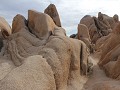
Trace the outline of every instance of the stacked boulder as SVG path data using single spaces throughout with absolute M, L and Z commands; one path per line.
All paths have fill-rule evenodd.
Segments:
M 44 13 L 38 12 L 34 10 L 29 10 L 28 13 L 28 20 L 25 19 L 25 17 L 19 14 L 14 17 L 12 25 L 12 30 L 10 29 L 11 33 L 13 34 L 9 34 L 9 29 L 5 29 L 5 32 L 0 32 L 6 36 L 4 45 L 3 45 L 0 58 L 0 90 L 80 90 L 81 82 L 82 75 L 87 75 L 88 63 L 88 58 L 89 54 L 88 49 L 84 42 L 83 42 L 79 40 L 72 39 L 67 37 L 65 31 L 62 27 L 58 27 L 54 22 L 55 22 L 49 15 Z
M 91 41 L 89 33 L 88 28 L 86 25 L 82 24 L 78 24 L 78 32 L 76 36 L 77 39 L 81 40 L 86 44 L 89 49 L 91 49 Z
M 101 52 L 101 47 L 102 49 L 104 42 L 111 36 L 109 35 L 118 23 L 119 22 L 119 18 L 117 14 L 116 14 L 112 17 L 109 16 L 100 12 L 98 14 L 98 17 L 94 17 L 93 15 L 93 17 L 89 15 L 86 15 L 81 19 L 79 24 L 78 25 L 78 30 L 77 34 L 73 34 L 69 37 L 71 38 L 75 38 L 81 40 L 86 44 L 89 49 L 90 53 L 93 53 L 94 51 Z
M 88 28 L 90 36 L 92 43 L 96 43 L 96 41 L 100 38 L 104 36 L 106 36 L 113 30 L 115 26 L 118 22 L 119 21 L 118 17 L 119 16 L 115 14 L 113 17 L 110 17 L 106 15 L 101 13 L 100 11 L 98 14 L 98 18 L 96 17 L 92 17 L 88 15 L 87 15 L 81 19 L 80 24 L 85 24 Z
M 105 41 L 102 48 L 100 49 L 102 49 L 101 54 L 101 58 L 98 64 L 100 67 L 104 69 L 107 75 L 108 76 L 115 79 L 119 79 L 120 81 L 120 39 L 119 41 L 120 37 L 120 21 L 116 26 L 114 30 L 109 34 L 109 38 Z
M 84 16 L 80 21 L 80 24 L 83 24 L 87 26 L 90 37 L 91 41 L 91 43 L 95 43 L 96 41 L 100 36 L 98 32 L 97 33 L 97 28 L 95 24 L 94 18 L 89 15 Z
M 59 27 L 61 27 L 61 23 L 59 15 L 55 5 L 54 4 L 50 4 L 45 10 L 44 13 L 48 14 L 53 20 L 55 24 Z

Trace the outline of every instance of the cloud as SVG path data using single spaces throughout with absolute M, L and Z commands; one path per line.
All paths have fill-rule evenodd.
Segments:
M 83 16 L 87 14 L 97 16 L 97 14 L 99 11 L 109 15 L 112 16 L 115 14 L 116 14 L 120 15 L 119 5 L 120 1 L 120 0 L 18 0 L 1 0 L 0 5 L 0 16 L 4 16 L 7 21 L 11 24 L 14 16 L 19 13 L 27 17 L 27 13 L 28 9 L 33 9 L 37 10 L 41 12 L 43 12 L 46 7 L 51 3 L 54 3 L 56 6 L 60 15 L 61 20 L 62 24 L 62 26 L 66 29 L 67 35 L 69 35 L 77 32 L 77 26 L 80 21 L 80 20 Z

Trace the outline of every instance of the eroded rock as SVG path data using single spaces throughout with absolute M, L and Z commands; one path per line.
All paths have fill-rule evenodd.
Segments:
M 59 15 L 55 5 L 54 4 L 50 4 L 44 11 L 44 13 L 48 14 L 53 20 L 55 24 L 59 27 L 61 27 L 61 23 Z
M 20 90 L 18 89 L 25 90 L 33 90 L 31 89 L 39 90 L 37 89 L 44 90 L 65 90 L 69 89 L 74 90 L 74 89 L 79 90 L 79 86 L 82 84 L 80 82 L 82 75 L 87 75 L 88 64 L 88 60 L 89 52 L 87 47 L 84 42 L 81 41 L 68 38 L 64 29 L 55 25 L 51 17 L 46 14 L 38 12 L 33 10 L 29 10 L 28 13 L 28 23 L 27 25 L 27 20 L 21 15 L 16 15 L 13 21 L 13 34 L 9 36 L 6 40 L 6 47 L 7 45 L 6 51 L 7 51 L 5 55 L 7 56 L 7 59 L 13 62 L 14 69 L 12 70 L 8 73 L 4 75 L 5 79 L 4 77 L 0 82 L 1 83 L 0 88 L 2 90 L 6 89 L 7 90 Z
M 48 38 L 50 35 L 54 30 L 54 29 L 56 26 L 53 21 L 51 17 L 50 19 L 50 16 L 46 14 L 38 12 L 33 10 L 29 10 L 28 13 L 28 26 L 31 32 L 37 36 L 35 37 L 37 37 L 42 40 L 44 39 L 48 39 Z

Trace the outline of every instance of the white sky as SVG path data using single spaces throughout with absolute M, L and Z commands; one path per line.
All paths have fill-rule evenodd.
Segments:
M 116 14 L 120 15 L 120 0 L 0 0 L 0 16 L 2 16 L 11 24 L 14 16 L 19 13 L 20 14 L 25 15 L 23 16 L 27 17 L 27 10 L 30 9 L 34 9 L 38 11 L 43 12 L 46 7 L 51 3 L 55 4 L 58 10 L 61 20 L 63 28 L 65 28 L 68 36 L 69 35 L 70 35 L 77 32 L 77 25 L 82 17 L 88 14 L 88 15 L 97 16 L 97 13 L 100 12 L 104 13 L 110 16 L 114 16 L 112 15 Z

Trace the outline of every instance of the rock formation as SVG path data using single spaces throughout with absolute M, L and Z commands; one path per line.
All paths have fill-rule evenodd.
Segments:
M 12 31 L 11 33 L 11 28 L 7 22 L 3 17 L 0 17 L 0 31 L 3 32 L 2 34 L 6 33 L 4 34 L 8 36 L 11 35 Z
M 80 21 L 80 24 L 83 24 L 87 26 L 88 27 L 89 35 L 90 33 L 90 38 L 92 43 L 95 43 L 100 36 L 99 36 L 96 25 L 95 24 L 94 18 L 89 15 L 84 16 Z
M 7 63 L 8 65 L 7 71 L 2 74 L 0 82 L 0 90 L 52 90 L 80 90 L 79 86 L 81 85 L 81 78 L 84 74 L 86 76 L 88 72 L 88 60 L 89 52 L 87 47 L 84 42 L 83 42 L 79 40 L 75 40 L 67 37 L 64 29 L 55 25 L 52 19 L 49 15 L 32 10 L 28 10 L 28 20 L 25 19 L 25 17 L 19 14 L 14 17 L 12 25 L 12 34 L 8 36 L 5 40 L 5 45 L 3 45 L 1 59 L 5 60 L 5 64 L 0 63 L 0 65 L 3 64 L 2 69 L 0 71 L 1 73 L 4 68 Z
M 86 84 L 84 85 L 86 86 L 83 90 L 119 90 L 119 81 L 113 80 L 109 78 L 111 78 L 115 79 L 120 80 L 120 51 L 119 53 L 120 49 L 120 24 L 118 15 L 116 14 L 112 17 L 109 16 L 100 12 L 98 13 L 98 17 L 91 17 L 90 15 L 86 15 L 81 19 L 79 24 L 78 25 L 78 30 L 77 34 L 72 34 L 70 37 L 72 38 L 82 40 L 89 48 L 90 50 L 91 46 L 93 51 L 90 58 L 92 58 L 93 55 L 96 60 L 97 57 L 98 61 L 93 59 L 93 60 L 91 59 L 93 63 L 93 76 L 89 78 Z M 107 76 L 107 78 L 104 74 L 104 71 Z M 97 73 L 99 74 L 101 75 L 97 75 Z M 99 67 L 97 66 L 99 65 Z M 101 71 L 100 69 L 101 67 Z M 98 62 L 98 65 L 97 64 Z M 101 79 L 98 79 L 99 78 Z
M 90 15 L 86 15 L 81 19 L 79 24 L 83 24 L 87 26 L 89 33 L 91 41 L 91 43 L 96 44 L 96 41 L 100 38 L 104 36 L 107 36 L 111 31 L 112 33 L 112 31 L 117 24 L 119 20 L 119 18 L 117 14 L 116 14 L 112 17 L 111 17 L 100 12 L 98 13 L 98 17 L 93 16 L 92 18 Z
M 11 35 L 12 31 L 11 33 L 11 28 L 7 22 L 3 17 L 0 17 L 0 52 L 2 47 L 3 47 L 3 39 L 9 37 L 7 36 Z
M 104 68 L 107 75 L 110 77 L 117 79 L 119 79 L 119 74 L 120 76 L 119 69 L 120 68 L 118 64 L 119 64 L 119 57 L 120 53 L 119 52 L 120 48 L 120 44 L 119 40 L 120 36 L 120 23 L 118 23 L 118 24 L 114 30 L 113 30 L 111 34 L 107 40 L 103 45 L 101 53 L 101 58 L 99 62 L 99 66 Z
M 67 37 L 65 29 L 61 27 L 60 18 L 55 5 L 51 4 L 45 9 L 44 13 L 33 10 L 28 10 L 28 19 L 18 13 L 13 19 L 12 25 L 12 29 L 4 18 L 0 17 L 0 90 L 120 90 L 120 59 L 120 24 L 118 15 L 116 14 L 112 17 L 109 16 L 100 12 L 98 13 L 98 17 L 93 17 L 89 15 L 85 15 L 80 21 L 78 25 L 78 30 L 77 34 L 72 34 L 70 37 L 72 38 Z
M 78 32 L 76 38 L 83 41 L 87 46 L 90 50 L 91 48 L 91 41 L 88 29 L 86 25 L 82 24 L 78 24 Z
M 55 5 L 54 4 L 50 4 L 45 10 L 44 13 L 48 14 L 53 20 L 55 24 L 59 27 L 61 27 L 61 23 L 59 15 Z
M 111 34 L 110 37 L 107 39 L 106 43 L 105 42 L 103 48 L 102 48 L 102 55 L 101 55 L 101 59 L 100 61 L 103 66 L 104 64 L 102 64 L 102 62 L 107 61 L 103 59 L 105 58 L 105 55 L 107 55 L 111 50 L 113 50 L 116 46 L 119 45 L 120 42 L 119 41 L 120 36 L 119 37 L 120 23 L 116 27 Z M 107 57 L 107 58 L 109 58 Z M 113 55 L 113 54 L 112 54 Z M 112 59 L 112 58 L 111 58 Z M 108 60 L 108 59 L 107 60 Z
M 52 71 L 50 66 L 46 61 L 46 59 L 39 55 L 36 55 L 28 57 L 25 61 L 21 66 L 17 67 L 8 74 L 5 78 L 0 81 L 0 90 L 34 90 L 32 89 L 37 90 L 56 90 L 56 87 L 54 77 L 53 71 Z
M 40 38 L 42 40 L 43 39 L 47 39 L 53 31 L 55 27 L 55 25 L 52 19 L 46 14 L 31 10 L 29 10 L 28 13 L 28 26 L 31 32 L 36 35 L 36 37 Z

